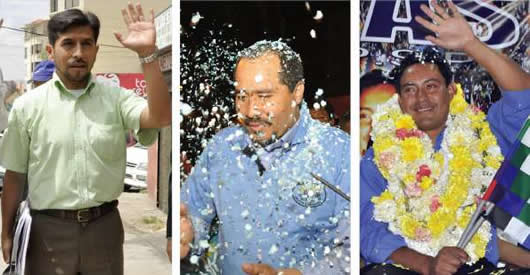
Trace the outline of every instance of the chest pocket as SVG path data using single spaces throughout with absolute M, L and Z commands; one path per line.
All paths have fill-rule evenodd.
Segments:
M 105 125 L 102 124 L 98 125 L 90 125 L 88 132 L 88 142 L 90 146 L 93 151 L 100 159 L 111 160 L 117 160 L 121 158 L 125 155 L 125 132 L 121 126 L 117 124 L 109 125 Z

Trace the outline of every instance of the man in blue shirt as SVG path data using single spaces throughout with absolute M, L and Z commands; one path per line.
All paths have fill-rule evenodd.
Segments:
M 426 39 L 438 45 L 451 49 L 464 51 L 487 69 L 504 92 L 501 99 L 490 107 L 487 119 L 503 155 L 506 155 L 520 128 L 530 114 L 530 76 L 525 73 L 510 59 L 490 49 L 474 36 L 469 26 L 452 2 L 448 2 L 453 15 L 452 17 L 433 2 L 437 15 L 423 5 L 422 10 L 437 23 L 433 24 L 421 18 L 415 18 L 419 23 L 437 34 L 437 38 L 429 35 Z M 373 217 L 374 206 L 370 199 L 375 196 L 379 196 L 387 186 L 387 182 L 383 177 L 374 162 L 374 150 L 370 149 L 361 162 L 361 189 L 360 200 L 361 226 L 360 235 L 361 255 L 369 263 L 397 263 L 413 271 L 425 274 L 451 274 L 472 271 L 463 265 L 468 259 L 467 253 L 459 248 L 446 246 L 440 250 L 436 256 L 429 256 L 418 252 L 408 247 L 403 237 L 392 233 L 388 228 L 388 224 L 376 221 Z M 416 62 L 411 62 L 412 57 L 399 70 L 395 85 L 400 95 L 399 102 L 403 112 L 410 114 L 420 129 L 431 138 L 436 152 L 440 149 L 444 135 L 450 99 L 454 93 L 450 84 L 450 77 L 443 73 L 448 69 L 446 64 L 422 64 L 423 58 L 417 58 Z M 487 246 L 485 257 L 489 264 L 484 260 L 480 263 L 487 264 L 492 270 L 499 259 L 517 266 L 526 267 L 530 254 L 521 249 L 501 240 L 498 240 L 493 229 L 493 234 Z M 373 275 L 383 271 L 389 274 L 393 272 L 402 274 L 409 272 L 394 266 L 379 268 L 370 265 Z M 404 96 L 409 90 L 416 93 L 414 97 Z
M 208 229 L 215 216 L 219 219 L 219 242 L 215 250 L 218 267 L 222 274 L 302 274 L 312 274 L 319 271 L 331 274 L 349 273 L 349 202 L 311 175 L 316 174 L 344 192 L 349 193 L 349 136 L 338 129 L 330 127 L 312 119 L 303 98 L 304 89 L 303 68 L 299 55 L 283 42 L 260 41 L 239 53 L 235 73 L 236 106 L 240 125 L 224 129 L 210 141 L 181 190 L 181 198 L 186 207 L 181 205 L 181 258 L 191 253 L 190 262 L 196 262 L 197 256 L 207 247 Z

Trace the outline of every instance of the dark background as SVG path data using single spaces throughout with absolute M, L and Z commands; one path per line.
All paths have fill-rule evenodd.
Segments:
M 327 107 L 332 106 L 337 117 L 350 108 L 350 3 L 346 1 L 324 2 L 308 2 L 310 9 L 308 10 L 304 1 L 282 2 L 260 1 L 244 2 L 194 1 L 182 1 L 181 5 L 180 97 L 180 102 L 189 105 L 192 112 L 182 114 L 181 131 L 181 180 L 183 181 L 210 138 L 221 129 L 233 125 L 235 117 L 232 77 L 237 52 L 261 40 L 276 40 L 281 39 L 300 54 L 304 66 L 305 88 L 304 98 L 311 108 L 314 102 L 326 101 Z M 192 24 L 192 17 L 198 13 L 202 17 L 198 23 Z M 314 17 L 319 9 L 323 14 L 323 18 L 317 21 Z M 315 94 L 319 88 L 324 90 L 324 94 L 316 99 Z M 312 39 L 310 32 L 314 28 L 317 37 Z
M 251 2 L 181 1 L 181 25 L 185 32 L 189 27 L 189 23 L 193 14 L 199 12 L 203 18 L 198 24 L 214 22 L 217 26 L 226 23 L 233 24 L 234 32 L 238 39 L 243 42 L 243 47 L 249 46 L 255 42 L 263 39 L 274 40 L 282 37 L 294 50 L 300 54 L 304 65 L 306 84 L 306 101 L 312 102 L 313 95 L 318 88 L 323 88 L 325 96 L 330 97 L 349 95 L 350 83 L 350 5 L 349 1 L 309 2 L 311 10 L 307 10 L 304 1 L 286 2 L 255 1 Z M 324 16 L 318 23 L 314 18 L 317 10 L 321 10 Z M 317 37 L 313 39 L 310 35 L 310 29 L 315 29 Z

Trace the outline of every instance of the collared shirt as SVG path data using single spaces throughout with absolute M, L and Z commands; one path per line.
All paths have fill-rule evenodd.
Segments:
M 360 170 L 361 177 L 360 182 L 361 186 L 360 201 L 360 244 L 361 254 L 364 259 L 370 263 L 375 263 L 392 262 L 389 258 L 392 253 L 398 248 L 407 246 L 405 240 L 400 236 L 393 234 L 388 228 L 388 224 L 374 220 L 373 215 L 374 206 L 370 199 L 374 196 L 380 195 L 387 188 L 387 182 L 380 173 L 374 162 L 374 153 L 371 147 L 361 161 Z M 499 146 L 503 155 L 507 154 L 521 127 L 530 114 L 530 90 L 524 91 L 516 91 L 504 92 L 502 98 L 497 102 L 493 104 L 489 110 L 487 117 L 491 130 L 496 137 Z M 491 263 L 496 264 L 499 259 L 499 254 L 497 246 L 497 239 L 494 225 L 492 228 L 492 237 L 486 248 L 486 257 Z M 441 147 L 441 143 L 443 139 L 444 130 L 437 137 L 434 145 L 437 152 Z
M 344 199 L 313 178 L 310 173 L 316 173 L 349 195 L 350 145 L 349 136 L 340 130 L 311 119 L 304 102 L 301 109 L 300 122 L 290 143 L 277 149 L 282 153 L 270 161 L 272 165 L 260 176 L 258 166 L 252 156 L 245 155 L 242 151 L 249 145 L 248 137 L 243 128 L 237 126 L 222 130 L 209 143 L 181 190 L 181 201 L 187 204 L 195 232 L 194 248 L 204 247 L 209 226 L 214 217 L 218 216 L 220 222 L 216 252 L 217 264 L 222 274 L 243 274 L 240 266 L 244 263 L 267 263 L 276 268 L 295 267 L 311 275 L 314 268 L 323 268 L 330 274 L 345 274 L 344 269 L 349 267 L 349 203 Z
M 263 165 L 266 169 L 270 169 L 272 164 L 273 160 L 278 158 L 282 153 L 281 148 L 290 146 L 296 134 L 298 128 L 300 128 L 300 120 L 297 120 L 291 128 L 286 131 L 282 137 L 274 142 L 263 147 L 257 150 L 257 154 L 259 158 L 259 160 Z M 250 136 L 249 141 L 250 143 Z
M 131 91 L 116 87 L 106 86 L 98 82 L 92 77 L 82 95 L 77 98 L 68 91 L 55 73 L 52 80 L 23 95 L 16 100 L 9 117 L 8 128 L 0 147 L 0 162 L 7 170 L 27 174 L 29 191 L 29 198 L 32 209 L 78 209 L 96 206 L 115 199 L 122 193 L 126 162 L 126 148 L 125 131 L 129 129 L 135 130 L 140 142 L 145 145 L 153 143 L 157 137 L 158 129 L 140 129 L 140 114 L 148 103 L 142 98 L 137 96 Z

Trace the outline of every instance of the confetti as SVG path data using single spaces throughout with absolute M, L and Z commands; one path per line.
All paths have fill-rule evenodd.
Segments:
M 310 31 L 310 35 L 314 40 L 316 37 L 316 31 L 313 29 L 311 29 Z
M 194 25 L 198 24 L 200 20 L 204 18 L 204 17 L 201 16 L 199 12 L 197 12 L 192 16 L 191 20 L 191 24 Z
M 324 15 L 323 15 L 322 11 L 318 10 L 317 9 L 316 15 L 312 18 L 316 20 L 320 20 L 322 19 Z

